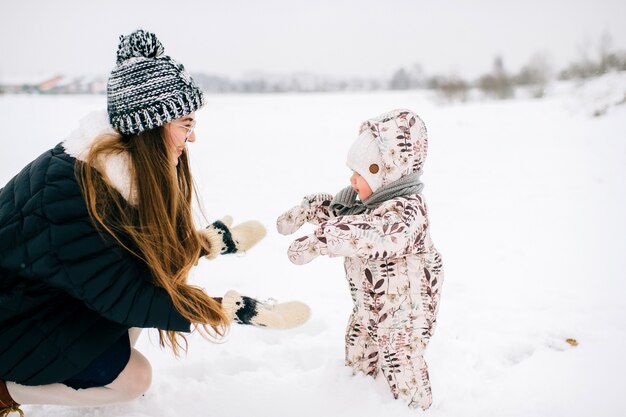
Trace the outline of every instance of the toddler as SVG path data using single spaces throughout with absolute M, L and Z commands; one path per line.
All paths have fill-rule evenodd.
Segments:
M 292 234 L 307 221 L 318 226 L 314 233 L 295 240 L 288 249 L 289 260 L 296 264 L 306 264 L 319 255 L 345 256 L 344 266 L 354 306 L 345 334 L 346 349 L 344 361 L 356 371 L 376 377 L 381 370 L 395 398 L 402 397 L 413 407 L 428 408 L 432 402 L 428 370 L 423 354 L 434 329 L 443 277 L 442 260 L 431 240 L 426 205 L 421 192 L 423 186 L 419 179 L 427 152 L 427 133 L 423 121 L 412 111 L 399 109 L 365 121 L 361 126 L 358 138 L 348 152 L 347 165 L 352 170 L 351 185 L 334 196 L 329 194 L 316 194 L 305 197 L 302 203 L 281 215 L 276 222 L 280 234 Z

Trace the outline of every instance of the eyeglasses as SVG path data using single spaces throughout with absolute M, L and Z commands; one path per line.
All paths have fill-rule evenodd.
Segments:
M 189 126 L 177 123 L 171 122 L 172 125 L 178 126 L 187 129 L 187 132 L 184 139 L 186 143 L 187 142 L 189 138 L 193 133 L 196 125 L 196 120 L 193 120 L 190 122 L 191 126 Z

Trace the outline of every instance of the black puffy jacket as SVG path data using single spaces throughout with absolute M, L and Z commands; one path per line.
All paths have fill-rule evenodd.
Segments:
M 75 159 L 67 154 L 61 143 L 28 165 L 0 190 L 0 379 L 27 385 L 40 385 L 63 381 L 79 372 L 131 327 L 154 328 L 188 332 L 191 324 L 177 312 L 166 292 L 152 283 L 150 273 L 146 265 L 97 231 L 90 219 L 74 173 Z

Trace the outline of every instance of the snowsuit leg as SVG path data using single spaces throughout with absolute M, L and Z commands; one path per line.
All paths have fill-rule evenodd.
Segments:
M 374 376 L 381 370 L 395 398 L 402 398 L 412 407 L 429 408 L 432 402 L 432 396 L 427 364 L 423 355 L 435 328 L 440 290 L 443 279 L 443 272 L 440 254 L 434 252 L 427 255 L 365 263 L 346 258 L 346 273 L 354 305 L 346 333 L 346 364 L 358 371 Z
M 439 253 L 419 259 L 422 268 L 409 267 L 405 270 L 419 271 L 417 274 L 407 274 L 403 272 L 392 275 L 378 287 L 393 289 L 381 295 L 377 294 L 371 300 L 376 302 L 368 307 L 370 311 L 378 312 L 377 340 L 379 349 L 380 367 L 395 398 L 402 398 L 407 401 L 410 407 L 428 409 L 432 403 L 432 395 L 427 364 L 423 356 L 426 348 L 435 328 L 443 273 Z
M 380 365 L 383 374 L 395 398 L 403 398 L 412 408 L 419 407 L 425 410 L 431 406 L 432 396 L 428 372 L 428 367 L 423 357 L 423 353 L 427 343 L 424 339 L 417 337 L 409 325 L 408 326 L 400 329 L 390 328 L 378 328 L 379 339 L 386 344 L 379 347 Z
M 368 332 L 365 323 L 359 319 L 356 309 L 352 313 L 346 330 L 345 339 L 345 364 L 353 368 L 353 373 L 362 372 L 375 378 L 379 372 L 378 359 L 379 355 L 378 346 Z

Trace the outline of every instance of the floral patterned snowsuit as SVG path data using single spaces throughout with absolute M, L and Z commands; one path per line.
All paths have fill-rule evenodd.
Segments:
M 282 234 L 293 233 L 306 221 L 319 226 L 314 233 L 296 240 L 290 246 L 288 256 L 296 264 L 306 263 L 318 255 L 343 256 L 346 274 L 354 306 L 345 334 L 346 348 L 345 362 L 357 372 L 362 372 L 375 377 L 381 369 L 395 398 L 402 397 L 413 407 L 427 408 L 433 403 L 427 365 L 422 355 L 434 330 L 443 276 L 442 259 L 431 241 L 426 206 L 422 195 L 418 194 L 390 199 L 374 209 L 358 215 L 336 216 L 329 207 L 333 196 L 328 194 L 316 194 L 305 197 L 303 203 L 280 216 L 276 225 Z M 391 182 L 422 167 L 426 155 L 427 139 L 423 122 L 411 111 L 397 110 L 365 122 L 360 130 L 371 128 L 378 139 L 384 161 L 383 184 Z

